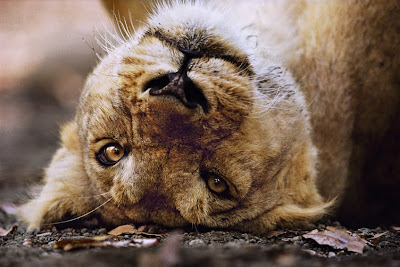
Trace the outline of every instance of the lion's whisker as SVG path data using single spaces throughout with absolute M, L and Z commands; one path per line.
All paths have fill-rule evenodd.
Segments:
M 111 197 L 103 203 L 97 207 L 86 213 L 82 215 L 72 219 L 61 221 L 48 224 L 44 224 L 47 225 L 55 225 L 67 223 L 78 220 L 89 215 L 102 207 L 112 200 L 112 197 Z

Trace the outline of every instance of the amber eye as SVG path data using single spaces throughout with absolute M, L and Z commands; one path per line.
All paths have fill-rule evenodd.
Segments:
M 217 194 L 221 194 L 226 193 L 227 189 L 228 191 L 228 186 L 226 182 L 221 178 L 218 176 L 214 174 L 208 174 L 206 179 L 207 185 L 208 186 L 210 190 Z
M 124 151 L 123 147 L 116 143 L 111 143 L 106 145 L 101 148 L 97 155 L 97 160 L 98 158 L 99 162 L 105 165 L 113 165 L 117 163 L 124 155 Z

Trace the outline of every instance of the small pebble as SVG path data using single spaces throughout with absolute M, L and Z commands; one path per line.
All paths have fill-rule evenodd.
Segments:
M 292 241 L 297 241 L 301 240 L 301 237 L 300 236 L 296 236 L 292 238 Z
M 336 257 L 336 253 L 331 251 L 331 252 L 328 253 L 328 258 L 331 258 Z
M 388 241 L 383 241 L 379 242 L 379 243 L 377 247 L 383 248 L 386 247 L 390 246 L 390 242 Z
M 33 235 L 38 233 L 40 231 L 37 229 L 33 230 L 31 230 L 26 233 L 29 235 Z
M 151 227 L 148 229 L 148 233 L 155 234 L 159 232 L 156 227 Z
M 60 232 L 65 233 L 69 233 L 73 230 L 71 228 L 67 228 L 65 229 L 64 229 Z
M 225 239 L 225 240 L 230 242 L 235 240 L 234 239 L 232 236 L 227 236 Z
M 337 252 L 338 257 L 339 256 L 346 255 L 346 252 L 343 250 L 339 250 L 341 251 Z
M 107 229 L 106 228 L 102 228 L 98 230 L 98 234 L 106 234 L 107 233 Z
M 193 239 L 195 240 L 191 240 L 188 244 L 189 246 L 198 247 L 205 246 L 205 242 L 201 239 Z
M 51 235 L 53 234 L 50 232 L 42 232 L 42 233 L 35 235 L 38 237 L 45 237 Z
M 237 249 L 241 247 L 241 244 L 240 244 L 236 242 L 229 242 L 225 244 L 224 245 L 225 248 L 230 248 Z
M 51 255 L 47 252 L 45 251 L 40 254 L 41 257 L 45 257 Z
M 366 252 L 371 251 L 372 248 L 367 244 L 366 244 L 363 249 L 363 252 Z
M 33 239 L 29 239 L 29 237 L 27 240 L 26 238 L 22 244 L 23 246 L 27 246 L 31 247 L 33 243 L 32 240 Z
M 83 233 L 81 234 L 87 233 L 88 229 L 86 228 L 82 228 L 80 232 Z
M 308 249 L 302 249 L 303 251 L 313 256 L 316 255 L 316 252 L 312 250 Z

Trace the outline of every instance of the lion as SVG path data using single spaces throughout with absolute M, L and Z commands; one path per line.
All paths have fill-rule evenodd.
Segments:
M 152 223 L 170 227 L 197 225 L 212 228 L 222 228 L 262 234 L 279 227 L 306 228 L 327 214 L 352 212 L 363 198 L 353 192 L 365 177 L 379 177 L 379 170 L 383 165 L 375 155 L 386 155 L 396 163 L 396 154 L 387 153 L 385 142 L 398 135 L 400 89 L 399 85 L 400 9 L 397 1 L 311 1 L 216 1 L 208 2 L 194 1 L 157 4 L 144 23 L 147 13 L 139 10 L 149 8 L 132 1 L 129 8 L 136 11 L 135 23 L 129 26 L 123 18 L 118 23 L 123 35 L 88 77 L 81 95 L 75 118 L 61 128 L 61 144 L 44 174 L 44 185 L 40 193 L 21 207 L 19 214 L 29 229 L 41 228 L 66 220 L 95 215 L 106 225 L 119 225 L 124 223 L 147 224 Z M 118 1 L 112 4 L 121 16 L 127 15 L 127 8 Z M 346 201 L 353 209 L 347 211 Z

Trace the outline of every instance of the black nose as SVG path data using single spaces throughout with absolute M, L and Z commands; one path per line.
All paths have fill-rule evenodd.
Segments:
M 208 105 L 207 100 L 204 95 L 201 91 L 186 74 L 187 73 L 182 74 L 178 73 L 170 73 L 157 78 L 152 80 L 145 85 L 145 90 L 150 89 L 150 95 L 155 96 L 166 95 L 170 95 L 175 97 L 183 103 L 186 107 L 191 108 L 196 108 L 198 105 L 202 107 L 205 112 L 208 112 Z
M 203 109 L 206 114 L 209 108 L 207 99 L 202 92 L 187 75 L 187 71 L 190 60 L 190 58 L 185 57 L 184 61 L 181 67 L 178 72 L 174 73 L 169 73 L 160 77 L 154 79 L 150 81 L 144 86 L 143 91 L 150 89 L 150 95 L 155 96 L 166 95 L 170 95 L 175 97 L 183 103 L 186 107 L 191 108 L 195 108 L 199 105 Z

